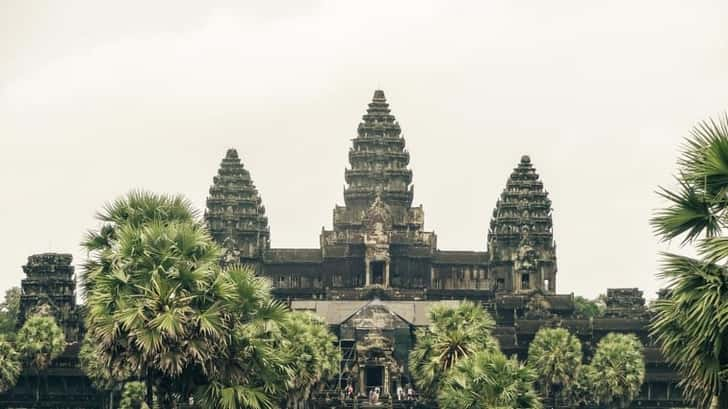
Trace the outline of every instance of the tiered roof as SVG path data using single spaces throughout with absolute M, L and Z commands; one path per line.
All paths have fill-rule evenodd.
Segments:
M 207 201 L 207 210 L 205 214 L 205 219 L 211 234 L 216 241 L 228 250 L 236 250 L 241 259 L 236 261 L 245 261 L 250 258 L 260 258 L 263 251 L 270 247 L 270 234 L 268 222 L 262 200 L 251 178 L 250 174 L 244 167 L 235 149 L 229 149 L 219 168 L 218 175 L 214 177 Z
M 518 165 L 511 174 L 493 212 L 488 237 L 489 243 L 496 242 L 504 244 L 517 245 L 524 239 L 525 234 L 532 242 L 549 246 L 553 242 L 551 207 L 551 202 L 536 171 L 532 165 L 529 156 L 524 155 Z
M 22 267 L 27 277 L 20 282 L 22 290 L 18 320 L 18 327 L 22 326 L 27 319 L 33 314 L 52 315 L 64 330 L 68 341 L 77 341 L 81 324 L 81 319 L 76 307 L 74 268 L 71 264 L 72 260 L 72 254 L 44 253 L 29 256 L 27 264 Z
M 390 206 L 410 207 L 413 199 L 412 172 L 407 168 L 410 158 L 409 154 L 405 149 L 405 141 L 401 134 L 401 128 L 390 110 L 383 91 L 376 90 L 367 111 L 358 127 L 358 136 L 353 139 L 353 146 L 349 153 L 351 169 L 347 169 L 345 177 L 348 185 L 344 192 L 346 206 L 365 210 L 373 201 L 378 191 L 383 199 Z

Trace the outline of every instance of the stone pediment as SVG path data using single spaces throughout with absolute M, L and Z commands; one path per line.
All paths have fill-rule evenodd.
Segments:
M 362 307 L 356 311 L 341 324 L 342 327 L 347 327 L 357 329 L 369 329 L 384 330 L 400 328 L 410 328 L 410 323 L 395 313 L 384 303 L 379 300 L 375 299 Z

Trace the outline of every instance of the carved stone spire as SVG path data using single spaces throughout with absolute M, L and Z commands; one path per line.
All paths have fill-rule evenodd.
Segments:
M 488 235 L 488 248 L 491 260 L 496 264 L 511 263 L 514 275 L 512 279 L 513 290 L 523 289 L 543 288 L 549 291 L 555 291 L 556 258 L 552 227 L 551 202 L 529 157 L 524 155 L 518 165 L 511 174 L 493 212 Z
M 214 177 L 207 201 L 207 209 L 205 213 L 205 220 L 212 236 L 218 244 L 222 245 L 224 249 L 224 261 L 229 263 L 236 262 L 248 263 L 259 261 L 262 257 L 262 253 L 270 247 L 270 233 L 267 219 L 260 195 L 251 179 L 250 174 L 243 166 L 235 149 L 229 149 L 221 164 L 218 175 Z
M 367 111 L 358 127 L 358 134 L 349 153 L 349 160 L 351 168 L 346 170 L 345 178 L 348 185 L 344 193 L 346 206 L 362 210 L 367 209 L 374 199 L 377 192 L 381 191 L 382 199 L 391 206 L 410 208 L 413 199 L 412 172 L 407 167 L 410 159 L 409 154 L 405 149 L 405 141 L 401 136 L 401 128 L 390 110 L 383 91 L 376 90 Z

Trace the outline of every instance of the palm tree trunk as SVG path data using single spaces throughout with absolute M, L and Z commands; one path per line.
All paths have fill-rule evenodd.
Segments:
M 145 380 L 146 388 L 146 402 L 150 409 L 151 408 L 153 407 L 153 392 L 151 372 L 148 368 L 146 374 Z

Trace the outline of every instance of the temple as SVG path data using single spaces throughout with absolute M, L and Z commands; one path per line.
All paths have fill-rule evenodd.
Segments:
M 495 334 L 504 353 L 526 360 L 529 343 L 541 327 L 565 327 L 580 338 L 587 361 L 601 338 L 610 332 L 635 333 L 645 346 L 646 378 L 634 408 L 686 408 L 677 385 L 680 379 L 665 361 L 648 333 L 650 314 L 641 291 L 631 288 L 606 290 L 606 314 L 598 317 L 582 316 L 575 307 L 574 294 L 558 294 L 556 247 L 553 236 L 552 203 L 529 155 L 520 157 L 509 176 L 504 171 L 505 187 L 495 203 L 484 248 L 474 251 L 445 251 L 438 248 L 436 235 L 425 228 L 423 206 L 413 207 L 414 189 L 409 155 L 400 125 L 391 111 L 383 91 L 377 89 L 360 122 L 348 154 L 349 167 L 345 171 L 344 206 L 334 206 L 331 230 L 322 229 L 318 248 L 288 249 L 271 247 L 271 234 L 262 198 L 235 148 L 227 150 L 210 188 L 204 218 L 212 236 L 223 249 L 222 264 L 242 263 L 253 266 L 257 274 L 271 280 L 274 295 L 294 310 L 309 311 L 322 317 L 337 336 L 343 359 L 339 375 L 315 390 L 307 408 L 338 408 L 367 407 L 365 396 L 370 389 L 380 387 L 383 407 L 399 408 L 412 407 L 412 402 L 395 401 L 391 396 L 397 388 L 412 385 L 407 362 L 417 328 L 429 325 L 429 312 L 434 305 L 456 305 L 466 299 L 480 303 L 496 320 Z M 70 346 L 65 354 L 40 378 L 26 371 L 16 387 L 0 396 L 0 407 L 29 407 L 36 403 L 30 387 L 44 382 L 43 402 L 56 402 L 42 407 L 93 408 L 108 404 L 105 397 L 95 393 L 77 365 L 78 340 L 83 330 L 80 312 L 76 307 L 70 255 L 43 254 L 30 257 L 24 271 L 19 326 L 29 312 L 53 314 L 64 328 Z M 353 402 L 340 400 L 342 389 L 351 384 L 361 399 Z M 543 407 L 562 407 L 547 399 Z
M 504 353 L 526 360 L 529 343 L 541 326 L 567 327 L 581 339 L 588 360 L 600 338 L 612 331 L 637 334 L 645 346 L 647 377 L 639 398 L 632 407 L 683 407 L 676 373 L 667 365 L 648 334 L 649 314 L 641 291 L 634 289 L 607 289 L 607 310 L 603 317 L 582 317 L 575 308 L 573 294 L 558 294 L 556 247 L 553 235 L 552 204 L 530 157 L 525 155 L 517 161 L 494 208 L 487 234 L 487 247 L 479 251 L 443 251 L 438 248 L 436 234 L 425 229 L 423 206 L 413 207 L 414 187 L 410 160 L 402 130 L 381 90 L 376 90 L 360 122 L 348 154 L 349 167 L 345 171 L 344 206 L 334 206 L 331 230 L 322 229 L 318 248 L 288 249 L 270 248 L 270 232 L 261 199 L 234 149 L 228 150 L 210 190 L 205 218 L 215 239 L 225 248 L 224 262 L 249 264 L 272 282 L 274 294 L 295 310 L 310 311 L 324 318 L 338 337 L 343 355 L 342 370 L 335 382 L 329 383 L 329 392 L 318 393 L 319 407 L 333 407 L 338 391 L 350 383 L 360 395 L 373 388 L 380 388 L 386 404 L 399 404 L 388 399 L 398 387 L 413 384 L 407 370 L 408 352 L 414 344 L 414 330 L 429 323 L 428 311 L 435 305 L 443 303 L 456 304 L 465 298 L 481 303 L 497 320 L 495 334 Z

